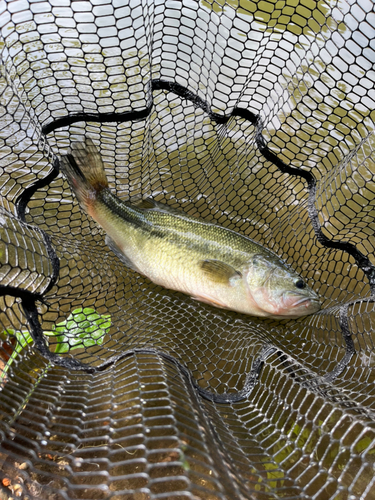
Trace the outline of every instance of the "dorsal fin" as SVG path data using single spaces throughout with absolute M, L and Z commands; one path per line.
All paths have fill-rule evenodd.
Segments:
M 136 204 L 137 208 L 162 212 L 170 213 L 176 215 L 188 217 L 191 217 L 185 213 L 181 210 L 172 207 L 166 204 L 156 201 L 151 198 L 147 198 L 140 201 L 140 202 Z

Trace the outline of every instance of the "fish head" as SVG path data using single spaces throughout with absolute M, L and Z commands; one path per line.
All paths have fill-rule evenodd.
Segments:
M 256 254 L 252 258 L 248 265 L 246 276 L 246 282 L 248 294 L 250 299 L 259 310 L 260 315 L 281 319 L 284 318 L 296 318 L 314 313 L 320 309 L 321 305 L 318 295 L 307 285 L 299 275 L 289 268 L 273 254 L 266 255 Z

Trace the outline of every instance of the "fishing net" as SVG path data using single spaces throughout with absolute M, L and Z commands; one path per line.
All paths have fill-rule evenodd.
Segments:
M 18 0 L 0 3 L 1 50 L 0 85 L 1 200 L 0 211 L 0 376 L 1 498 L 86 499 L 260 499 L 369 500 L 374 498 L 375 435 L 374 336 L 375 245 L 374 120 L 375 8 L 371 0 L 307 0 L 153 1 L 149 0 L 33 1 Z M 122 199 L 137 203 L 147 197 L 249 236 L 287 261 L 322 298 L 321 312 L 292 320 L 261 319 L 215 308 L 158 286 L 129 268 L 105 245 L 105 233 L 80 207 L 60 169 L 59 157 L 67 153 L 71 143 L 90 136 L 102 154 L 111 190 Z

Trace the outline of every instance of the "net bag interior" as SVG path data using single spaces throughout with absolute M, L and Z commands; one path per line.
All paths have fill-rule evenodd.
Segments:
M 370 500 L 374 498 L 375 416 L 374 364 L 375 219 L 374 114 L 375 9 L 372 1 L 257 0 L 147 1 L 15 1 L 0 3 L 0 494 L 2 498 L 149 500 L 154 499 L 259 499 Z M 111 190 L 121 199 L 136 203 L 149 198 L 248 236 L 286 261 L 322 299 L 320 312 L 292 320 L 262 319 L 216 308 L 156 285 L 121 262 L 105 243 L 105 232 L 82 210 L 61 171 L 59 160 L 74 141 L 80 141 L 90 136 L 102 155 Z

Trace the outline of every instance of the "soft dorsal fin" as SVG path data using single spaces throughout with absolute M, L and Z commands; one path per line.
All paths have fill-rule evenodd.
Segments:
M 138 208 L 145 210 L 167 213 L 194 220 L 200 220 L 199 218 L 189 215 L 182 210 L 183 209 L 178 209 L 164 203 L 159 202 L 149 197 L 142 200 L 134 205 Z
M 230 285 L 232 279 L 238 279 L 242 278 L 242 273 L 223 261 L 210 259 L 206 260 L 200 261 L 199 265 L 207 278 L 214 282 L 224 284 Z
M 156 201 L 151 198 L 147 198 L 140 201 L 140 202 L 136 204 L 137 208 L 154 211 L 171 213 L 171 214 L 183 216 L 188 216 L 183 211 L 169 206 L 169 205 L 159 202 Z
M 137 208 L 144 209 L 154 209 L 155 207 L 156 202 L 151 198 L 147 198 L 143 199 L 134 203 L 134 204 Z

